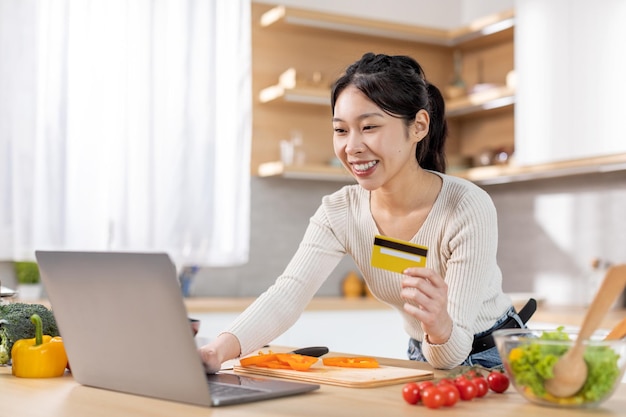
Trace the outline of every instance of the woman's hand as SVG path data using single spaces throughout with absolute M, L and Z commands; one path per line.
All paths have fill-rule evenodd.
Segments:
M 241 349 L 239 341 L 233 334 L 227 333 L 222 333 L 214 340 L 198 349 L 200 355 L 206 371 L 209 373 L 217 373 L 221 368 L 222 363 L 227 360 L 239 357 Z
M 409 268 L 403 272 L 406 275 L 402 283 L 401 297 L 405 300 L 404 310 L 422 323 L 422 326 L 428 338 L 428 342 L 432 344 L 444 344 L 449 338 L 452 331 L 452 320 L 449 315 L 447 309 L 448 297 L 448 286 L 442 277 L 432 269 L 426 268 Z

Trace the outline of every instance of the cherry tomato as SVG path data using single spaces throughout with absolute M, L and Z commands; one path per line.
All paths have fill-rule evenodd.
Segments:
M 439 380 L 435 385 L 439 386 L 444 385 L 454 385 L 454 383 L 453 379 L 447 378 L 443 378 Z
M 402 394 L 405 401 L 410 404 L 417 404 L 420 400 L 420 390 L 417 383 L 413 382 L 410 382 L 403 386 Z
M 487 377 L 489 388 L 493 391 L 497 393 L 502 393 L 508 389 L 510 383 L 507 375 L 500 371 L 491 371 Z
M 421 399 L 423 404 L 429 408 L 434 409 L 439 408 L 444 405 L 445 401 L 444 397 L 440 391 L 439 387 L 435 386 L 431 386 L 424 389 L 421 393 Z
M 477 389 L 477 392 L 476 397 L 483 397 L 487 394 L 489 390 L 489 386 L 487 381 L 484 377 L 480 376 L 476 376 L 472 378 L 471 377 L 471 382 L 473 382 Z
M 464 375 L 457 375 L 453 380 L 453 381 L 455 384 L 460 381 L 463 381 L 469 379 Z
M 431 380 L 427 380 L 419 382 L 418 381 L 417 385 L 420 391 L 420 392 L 427 388 L 431 386 L 433 386 L 436 384 Z
M 465 401 L 469 401 L 473 399 L 477 396 L 477 392 L 478 390 L 475 384 L 471 381 L 466 378 L 455 378 L 455 384 L 459 391 L 461 400 Z
M 458 388 L 453 384 L 441 384 L 437 386 L 444 399 L 444 406 L 452 406 L 458 402 L 460 398 L 460 394 Z
M 468 379 L 471 379 L 477 376 L 481 376 L 480 375 L 476 370 L 472 369 L 468 370 L 470 371 L 465 372 L 464 376 Z

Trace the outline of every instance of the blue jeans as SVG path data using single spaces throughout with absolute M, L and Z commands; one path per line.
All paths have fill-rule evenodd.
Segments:
M 502 361 L 496 346 L 493 347 L 478 353 L 470 354 L 460 366 L 467 366 L 480 365 L 487 368 L 502 368 Z M 476 334 L 475 337 L 481 337 L 492 332 L 495 329 L 511 317 L 515 319 L 522 328 L 526 328 L 526 326 L 521 320 L 513 307 L 511 307 L 506 313 L 499 318 L 491 328 L 483 332 Z M 426 358 L 423 355 L 421 347 L 421 342 L 412 338 L 409 340 L 408 355 L 408 359 L 418 361 L 427 362 Z

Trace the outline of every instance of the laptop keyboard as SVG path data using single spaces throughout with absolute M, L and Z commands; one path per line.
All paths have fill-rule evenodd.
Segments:
M 209 382 L 209 386 L 210 392 L 212 396 L 227 397 L 238 397 L 258 394 L 261 390 L 234 385 L 218 383 L 214 382 Z

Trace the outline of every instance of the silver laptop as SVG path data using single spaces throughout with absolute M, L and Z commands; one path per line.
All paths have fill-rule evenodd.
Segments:
M 166 253 L 65 252 L 55 251 L 37 251 L 36 255 L 45 289 L 66 347 L 69 362 L 74 379 L 83 385 L 168 400 L 206 406 L 217 406 L 243 403 L 303 393 L 318 389 L 320 385 L 235 375 L 227 373 L 207 374 L 199 356 L 173 263 Z

